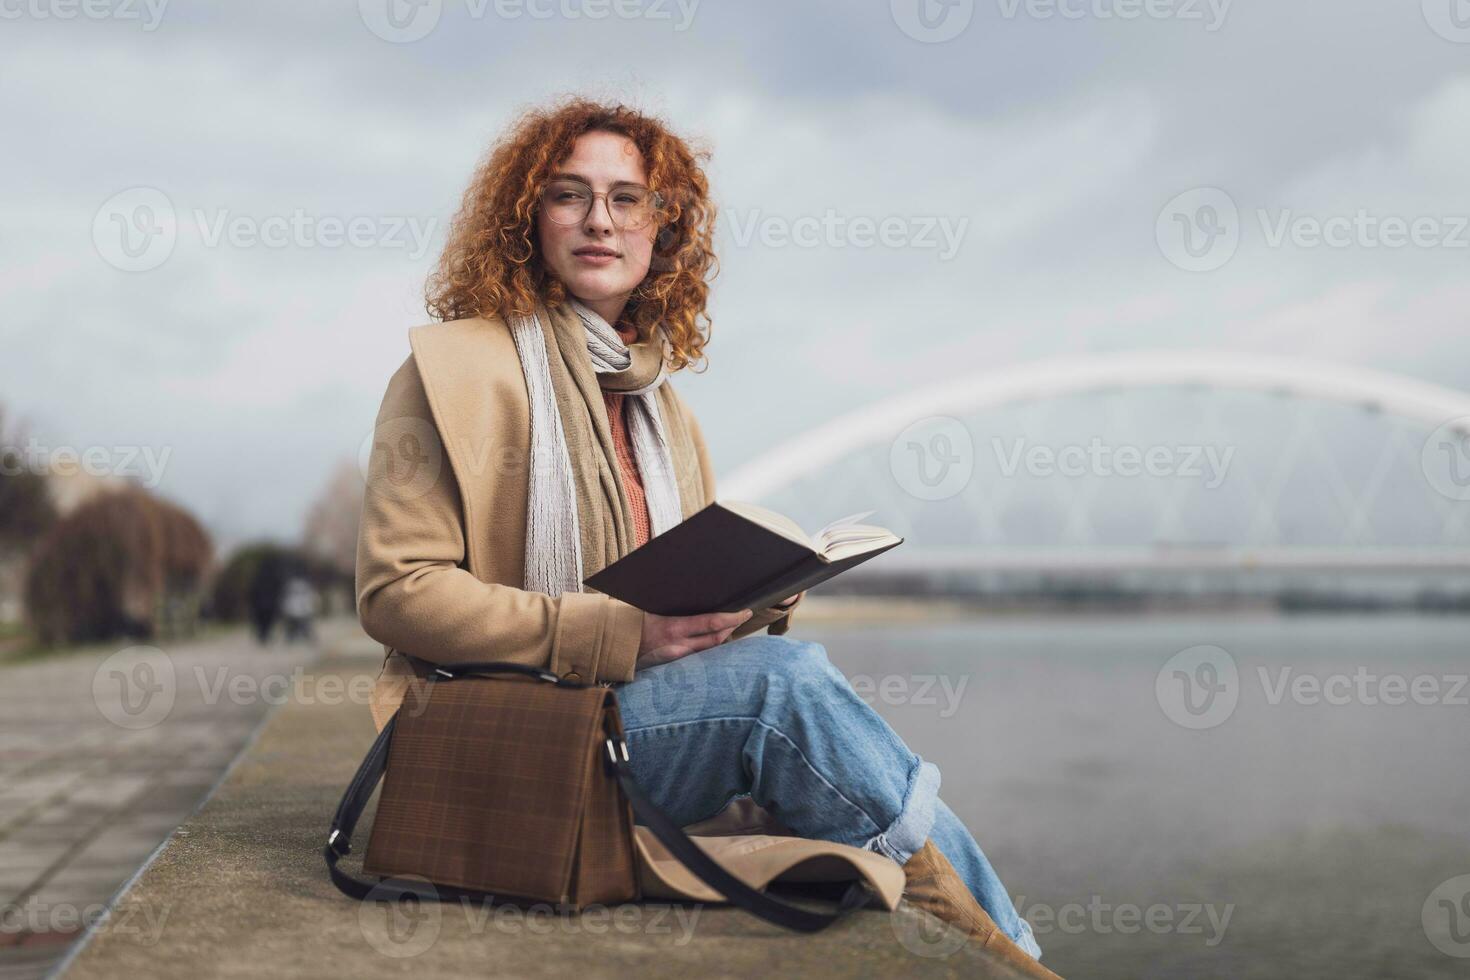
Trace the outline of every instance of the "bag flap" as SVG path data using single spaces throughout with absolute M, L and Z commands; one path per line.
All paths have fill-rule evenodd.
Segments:
M 387 877 L 417 875 L 437 884 L 554 902 L 563 901 L 568 894 L 589 780 L 601 770 L 589 764 L 589 756 L 601 752 L 603 715 L 613 694 L 605 688 L 563 689 L 524 677 L 463 678 L 414 686 L 399 711 L 380 798 L 363 865 L 365 871 Z

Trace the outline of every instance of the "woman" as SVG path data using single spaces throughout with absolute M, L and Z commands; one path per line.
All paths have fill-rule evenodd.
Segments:
M 428 290 L 428 309 L 440 321 L 410 331 L 412 354 L 391 379 L 377 422 L 358 551 L 357 602 L 364 629 L 390 650 L 373 699 L 379 726 L 393 712 L 414 675 L 398 649 L 437 661 L 511 659 L 616 688 L 635 774 L 655 799 L 685 826 L 703 820 L 744 795 L 799 835 L 867 847 L 905 866 L 908 899 L 977 935 L 995 952 L 1036 970 L 1037 946 L 974 839 L 937 795 L 939 771 L 913 754 L 828 661 L 821 645 L 784 637 L 801 594 L 766 609 L 676 617 L 655 615 L 603 594 L 581 591 L 582 580 L 715 499 L 714 471 L 698 423 L 667 377 L 702 357 L 714 210 L 697 156 L 662 124 L 630 109 L 576 99 L 525 114 L 494 149 L 473 180 Z

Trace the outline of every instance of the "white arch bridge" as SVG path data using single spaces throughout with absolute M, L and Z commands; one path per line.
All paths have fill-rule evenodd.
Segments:
M 1316 360 L 1212 350 L 1154 350 L 1090 355 L 996 368 L 938 383 L 855 410 L 787 441 L 719 480 L 720 497 L 756 501 L 788 514 L 809 530 L 845 513 L 874 509 L 872 519 L 903 535 L 907 543 L 864 567 L 871 570 L 1108 571 L 1189 569 L 1388 572 L 1470 572 L 1470 394 L 1398 374 Z

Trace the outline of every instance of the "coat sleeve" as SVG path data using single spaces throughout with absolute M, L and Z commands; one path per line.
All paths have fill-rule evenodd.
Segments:
M 774 606 L 755 611 L 750 619 L 732 632 L 729 639 L 737 639 L 768 627 L 769 635 L 783 635 L 788 631 L 791 615 L 803 600 L 799 599 L 784 611 Z M 706 501 L 714 501 L 716 497 L 714 472 L 709 452 L 697 420 L 686 404 L 680 399 L 681 405 L 697 455 Z
M 356 559 L 356 592 L 359 620 L 366 633 L 389 648 L 440 663 L 501 659 L 543 668 L 586 682 L 631 681 L 643 627 L 643 611 L 603 593 L 566 593 L 556 597 L 503 584 L 482 582 L 468 570 L 463 508 L 455 478 L 437 441 L 437 431 L 415 360 L 411 355 L 390 380 L 375 426 L 373 451 L 367 474 Z M 405 433 L 433 445 L 412 450 L 430 465 L 413 476 L 398 453 Z

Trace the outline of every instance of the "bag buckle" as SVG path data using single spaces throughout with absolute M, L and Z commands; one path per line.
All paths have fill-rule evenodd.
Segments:
M 616 773 L 619 759 L 624 763 L 629 762 L 629 756 L 627 746 L 624 738 L 608 736 L 604 744 L 607 753 L 608 767 L 610 772 Z
M 333 828 L 329 836 L 327 842 L 327 847 L 340 858 L 348 855 L 351 851 L 350 841 L 345 838 L 341 839 L 340 845 L 337 840 L 342 837 L 340 829 Z

